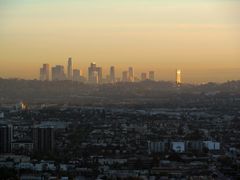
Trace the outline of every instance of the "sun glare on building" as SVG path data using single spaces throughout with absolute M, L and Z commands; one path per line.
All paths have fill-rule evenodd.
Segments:
M 181 85 L 182 81 L 181 75 L 181 71 L 182 70 L 178 69 L 176 71 L 176 85 L 179 86 Z

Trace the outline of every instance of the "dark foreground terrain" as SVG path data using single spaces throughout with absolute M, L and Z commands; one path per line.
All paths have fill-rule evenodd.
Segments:
M 158 82 L 124 83 L 94 86 L 69 82 L 50 82 L 7 80 L 0 80 L 0 96 L 1 100 L 0 113 L 0 175 L 2 179 L 44 179 L 170 179 L 240 179 L 240 172 L 240 82 L 230 82 L 222 84 L 211 83 L 199 86 L 185 85 L 178 87 L 168 82 Z

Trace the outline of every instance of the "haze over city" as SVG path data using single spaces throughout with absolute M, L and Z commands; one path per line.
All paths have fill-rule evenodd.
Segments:
M 33 0 L 0 0 L 0 180 L 135 180 L 157 180 L 161 179 L 182 180 L 240 180 L 240 13 L 240 0 Z
M 125 0 L 121 1 L 109 0 L 77 1 L 73 0 L 65 1 L 29 0 L 19 1 L 0 1 L 0 77 L 7 78 L 39 79 L 39 68 L 44 63 L 48 63 L 54 66 L 58 64 L 66 65 L 66 59 L 71 56 L 74 61 L 73 68 L 81 68 L 87 77 L 87 68 L 90 62 L 95 62 L 102 67 L 104 76 L 109 72 L 110 66 L 115 65 L 117 76 L 121 76 L 122 71 L 132 66 L 136 74 L 140 76 L 141 72 L 155 71 L 157 80 L 175 80 L 175 70 L 179 68 L 183 73 L 184 82 L 221 82 L 240 79 L 240 39 L 239 35 L 240 25 L 240 18 L 239 14 L 240 2 L 236 0 L 205 0 L 201 1 L 189 0 L 178 1 L 174 0 L 167 1 L 159 0 Z

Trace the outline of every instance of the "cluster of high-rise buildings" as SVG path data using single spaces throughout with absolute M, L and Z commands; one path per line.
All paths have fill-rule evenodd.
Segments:
M 140 78 L 140 79 L 134 75 L 134 72 L 133 67 L 129 67 L 128 72 L 127 70 L 122 72 L 122 81 L 125 82 L 132 82 L 143 81 L 148 80 L 155 81 L 155 72 L 153 71 L 149 71 L 148 76 L 147 73 L 143 72 L 141 73 Z
M 114 66 L 111 66 L 109 70 L 109 74 L 105 77 L 103 77 L 103 72 L 102 67 L 97 66 L 95 62 L 92 62 L 88 68 L 88 78 L 84 77 L 83 74 L 82 70 L 78 69 L 73 69 L 73 63 L 72 58 L 68 58 L 67 65 L 67 73 L 65 73 L 64 66 L 62 65 L 57 65 L 51 68 L 51 80 L 54 81 L 61 81 L 65 80 L 81 82 L 86 82 L 90 84 L 101 84 L 105 83 L 126 82 L 135 82 L 148 80 L 155 81 L 155 72 L 150 70 L 147 74 L 146 72 L 141 73 L 140 78 L 136 76 L 135 76 L 133 67 L 129 67 L 128 70 L 124 70 L 122 73 L 122 78 L 116 77 L 116 73 L 115 68 Z M 49 81 L 50 79 L 50 68 L 49 64 L 43 64 L 43 65 L 40 69 L 40 80 L 43 81 Z M 176 81 L 177 85 L 181 85 L 181 70 L 177 70 L 176 73 Z
M 67 67 L 67 74 L 65 73 L 64 66 L 62 65 L 57 65 L 51 68 L 51 77 L 52 81 L 61 81 L 65 80 L 76 81 L 83 81 L 84 79 L 84 78 L 80 69 L 73 69 L 72 58 L 68 58 Z M 40 69 L 40 80 L 43 81 L 49 81 L 50 79 L 50 68 L 49 64 L 43 64 L 43 65 Z

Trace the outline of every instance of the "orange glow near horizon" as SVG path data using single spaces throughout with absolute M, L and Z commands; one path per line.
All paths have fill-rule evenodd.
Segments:
M 93 1 L 60 0 L 56 2 L 50 2 L 46 0 L 4 1 L 0 1 L 0 77 L 9 78 L 14 77 L 32 79 L 39 77 L 39 69 L 45 62 L 52 66 L 59 64 L 64 65 L 66 72 L 68 56 L 73 58 L 73 68 L 82 69 L 85 76 L 87 76 L 87 68 L 93 60 L 99 66 L 103 67 L 104 76 L 108 74 L 110 66 L 115 65 L 117 77 L 121 76 L 122 72 L 132 66 L 136 75 L 140 76 L 141 72 L 155 71 L 157 80 L 175 80 L 176 73 L 175 69 L 180 68 L 184 75 L 184 82 L 220 82 L 240 79 L 240 17 L 239 13 L 240 2 L 236 0 L 205 0 L 201 1 L 189 0 L 178 1 L 174 0 L 165 1 L 161 0 L 127 0 L 119 1 L 111 0 Z

